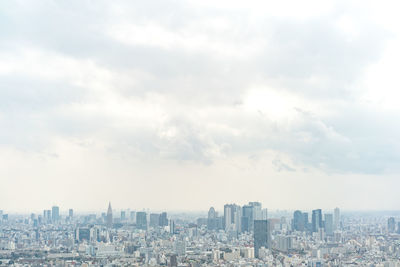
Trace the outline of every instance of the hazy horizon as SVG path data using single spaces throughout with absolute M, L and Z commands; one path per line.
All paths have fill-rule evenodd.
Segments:
M 206 210 L 213 205 L 219 211 L 226 202 L 242 204 L 258 200 L 267 209 L 311 210 L 317 208 L 325 210 L 339 207 L 343 210 L 399 210 L 400 165 L 400 117 L 398 68 L 400 57 L 399 2 L 349 1 L 199 1 L 48 1 L 5 1 L 0 4 L 0 174 L 1 183 L 0 210 L 19 212 L 39 211 L 57 204 L 63 210 L 105 210 L 109 200 L 115 208 L 163 210 Z

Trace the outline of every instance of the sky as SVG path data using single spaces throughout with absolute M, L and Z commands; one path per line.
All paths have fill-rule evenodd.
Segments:
M 268 209 L 332 209 L 336 207 L 351 210 L 400 210 L 400 165 L 400 98 L 398 73 L 400 58 L 400 3 L 396 1 L 302 1 L 170 0 L 124 1 L 83 0 L 63 1 L 42 0 L 36 1 L 12 0 L 0 2 L 0 210 L 18 212 L 39 211 L 57 204 L 63 212 L 71 207 L 78 211 L 106 210 L 109 200 L 115 209 L 206 210 L 212 205 L 219 211 L 225 203 L 245 204 L 249 201 L 260 201 Z

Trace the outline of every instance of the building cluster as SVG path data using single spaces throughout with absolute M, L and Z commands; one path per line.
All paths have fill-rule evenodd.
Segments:
M 74 214 L 72 208 L 61 214 L 59 207 L 55 206 L 38 214 L 23 215 L 13 214 L 6 216 L 0 210 L 0 266 L 167 266 L 172 267 L 231 266 L 365 266 L 400 267 L 400 223 L 395 223 L 400 217 L 392 214 L 388 215 L 381 213 L 349 213 L 341 214 L 337 207 L 332 213 L 317 209 L 307 212 L 297 210 L 293 212 L 283 211 L 268 212 L 259 202 L 250 202 L 246 205 L 226 204 L 220 212 L 211 206 L 207 214 L 181 213 L 172 214 L 141 211 L 121 210 L 117 212 L 113 210 L 110 203 L 106 212 L 98 214 Z

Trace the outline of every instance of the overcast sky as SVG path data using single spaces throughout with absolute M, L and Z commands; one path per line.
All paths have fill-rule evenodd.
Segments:
M 169 210 L 207 210 L 211 205 L 221 210 L 223 203 L 257 201 L 271 209 L 331 209 L 337 206 L 343 209 L 400 209 L 400 107 L 399 103 L 400 21 L 398 1 L 225 1 L 205 0 L 171 1 L 167 0 L 131 1 L 1 1 L 0 7 L 0 209 L 7 211 L 38 211 L 56 204 L 63 210 L 105 210 L 109 201 L 117 208 Z

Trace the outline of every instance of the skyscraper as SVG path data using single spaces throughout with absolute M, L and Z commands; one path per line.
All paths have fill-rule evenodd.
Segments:
M 147 230 L 147 216 L 146 212 L 137 212 L 136 215 L 136 226 L 138 229 Z
M 250 205 L 246 205 L 242 207 L 242 215 L 241 224 L 242 228 L 241 231 L 243 232 L 247 231 L 248 232 L 252 231 L 254 227 L 254 207 Z
M 227 204 L 225 205 L 224 206 L 224 225 L 225 231 L 227 231 L 231 229 L 232 219 L 232 206 L 231 204 Z
M 297 231 L 304 231 L 305 228 L 304 221 L 303 213 L 299 210 L 296 210 L 293 215 L 293 229 Z
M 262 220 L 262 204 L 259 202 L 249 202 L 249 205 L 252 206 L 253 206 L 253 219 L 256 220 Z
M 217 226 L 217 224 L 216 217 L 217 217 L 215 209 L 212 207 L 211 207 L 208 212 L 207 225 L 207 229 L 210 230 L 216 230 Z
M 395 224 L 395 219 L 394 217 L 390 217 L 388 220 L 388 231 L 389 233 L 393 233 L 395 232 L 396 222 Z
M 73 209 L 69 209 L 69 218 L 72 219 L 73 217 Z
M 312 232 L 318 232 L 319 229 L 322 228 L 322 213 L 321 209 L 317 209 L 312 211 Z
M 159 226 L 163 227 L 168 226 L 168 223 L 167 212 L 162 212 L 159 219 Z
M 325 222 L 324 227 L 325 225 L 325 231 L 326 235 L 328 235 L 332 236 L 333 234 L 334 229 L 333 220 L 333 215 L 331 214 L 325 214 L 324 216 Z
M 340 227 L 340 210 L 339 208 L 335 208 L 334 211 L 334 230 L 338 230 Z
M 152 227 L 158 227 L 159 225 L 160 218 L 160 214 L 152 213 L 150 215 L 150 220 L 149 225 Z
M 57 206 L 53 206 L 52 209 L 52 214 L 51 212 L 52 219 L 53 224 L 54 222 L 58 222 L 59 220 L 59 207 Z
M 126 211 L 121 211 L 121 214 L 120 219 L 122 222 L 126 220 Z
M 108 228 L 112 228 L 113 224 L 113 216 L 112 211 L 111 202 L 109 202 L 106 218 L 106 224 Z
M 254 220 L 254 249 L 255 257 L 258 258 L 259 256 L 259 249 L 262 247 L 269 248 L 270 238 L 270 232 L 269 221 L 267 220 Z

